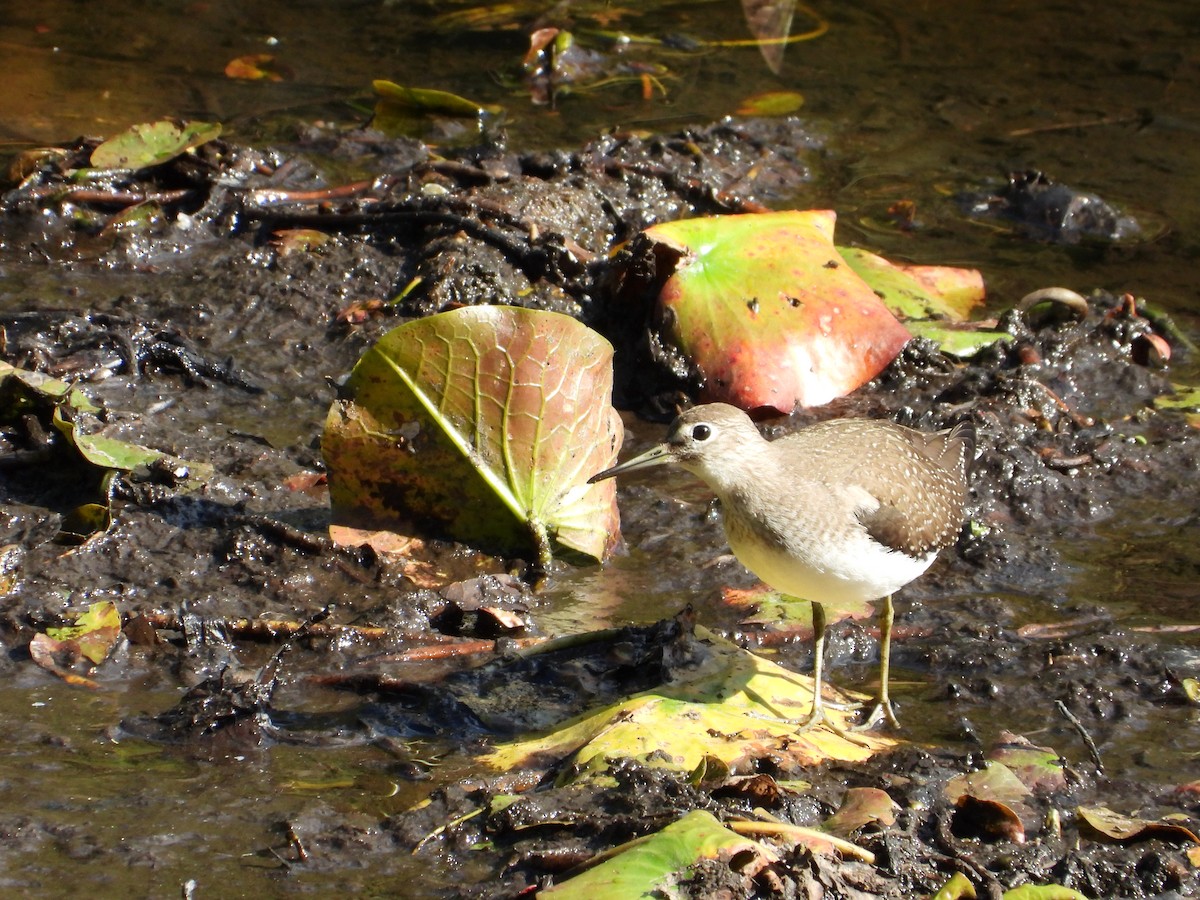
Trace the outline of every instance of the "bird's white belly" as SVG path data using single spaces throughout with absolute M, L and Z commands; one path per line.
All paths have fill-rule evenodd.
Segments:
M 812 601 L 831 604 L 876 600 L 891 594 L 921 575 L 933 562 L 936 552 L 917 558 L 885 548 L 863 531 L 847 540 L 845 535 L 838 541 L 810 541 L 803 549 L 793 548 L 788 553 L 779 547 L 739 539 L 741 535 L 728 534 L 731 547 L 738 558 L 751 572 L 778 591 Z

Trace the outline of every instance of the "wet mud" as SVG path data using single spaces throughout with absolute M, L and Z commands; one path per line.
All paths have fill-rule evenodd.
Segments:
M 545 633 L 546 607 L 585 576 L 561 564 L 540 593 L 528 585 L 526 564 L 429 539 L 403 563 L 331 545 L 319 436 L 337 384 L 372 341 L 403 319 L 469 303 L 507 303 L 567 312 L 602 330 L 616 342 L 620 403 L 661 422 L 696 385 L 653 345 L 644 311 L 616 305 L 611 250 L 654 221 L 796 203 L 819 161 L 820 140 L 797 121 L 722 123 L 672 136 L 613 135 L 576 151 L 522 154 L 493 143 L 445 160 L 414 141 L 312 131 L 276 151 L 213 143 L 175 163 L 79 189 L 63 177 L 89 147 L 68 147 L 3 197 L 0 254 L 25 280 L 0 311 L 5 362 L 77 382 L 102 409 L 80 425 L 214 467 L 203 486 L 185 469 L 136 470 L 105 486 L 37 416 L 11 419 L 0 430 L 3 679 L 24 687 L 39 676 L 25 649 L 34 635 L 101 599 L 115 600 L 129 623 L 119 653 L 89 675 L 107 691 L 150 679 L 163 702 L 107 724 L 109 739 L 146 741 L 190 761 L 264 757 L 280 746 L 376 750 L 367 767 L 430 803 L 375 816 L 313 800 L 293 811 L 271 853 L 284 869 L 407 877 L 390 857 L 410 854 L 425 896 L 507 897 L 567 875 L 599 852 L 700 808 L 726 818 L 763 802 L 728 787 L 622 762 L 608 786 L 554 787 L 555 770 L 490 778 L 428 759 L 461 758 L 501 736 L 548 727 L 598 701 L 668 679 L 676 611 L 692 601 L 706 624 L 807 672 L 805 642 L 763 633 L 719 602 L 714 584 L 749 583 L 727 552 L 709 500 L 695 486 L 638 482 L 621 490 L 627 555 L 668 599 L 659 625 L 619 633 L 597 659 L 537 664 L 513 651 Z M 1165 341 L 1180 361 L 1192 351 L 1156 316 L 1125 298 L 1097 291 L 1082 309 L 1047 303 L 1001 316 L 1013 338 L 962 363 L 917 340 L 876 380 L 852 396 L 763 426 L 771 436 L 827 416 L 868 415 L 930 430 L 969 416 L 980 433 L 967 526 L 947 559 L 900 596 L 895 663 L 905 676 L 897 700 L 919 743 L 861 765 L 756 774 L 812 782 L 810 793 L 775 792 L 770 812 L 800 825 L 827 819 L 849 786 L 884 787 L 901 809 L 896 825 L 859 835 L 877 864 L 838 862 L 799 848 L 752 876 L 715 862 L 694 870 L 684 896 L 919 896 L 960 870 L 990 897 L 1020 883 L 1063 883 L 1094 897 L 1195 896 L 1198 886 L 1178 835 L 1154 834 L 1120 842 L 1085 834 L 1076 806 L 1116 804 L 1151 819 L 1200 816 L 1195 784 L 1181 767 L 1194 757 L 1196 710 L 1183 685 L 1200 671 L 1193 637 L 1166 628 L 1181 607 L 1195 609 L 1196 552 L 1177 550 L 1158 618 L 1133 631 L 1110 600 L 1073 593 L 1080 560 L 1106 552 L 1102 527 L 1138 509 L 1146 528 L 1178 543 L 1200 510 L 1198 439 L 1181 414 L 1154 408 L 1174 388 L 1159 351 Z M 1066 786 L 1031 799 L 1036 827 L 1025 844 L 999 839 L 941 798 L 947 780 L 977 767 L 1001 731 L 1033 736 L 1062 754 Z M 871 624 L 845 621 L 830 630 L 834 679 L 864 680 L 878 647 Z M 26 812 L 1 819 L 7 863 L 47 842 L 88 842 Z M 113 525 L 75 545 L 63 544 L 64 516 L 107 495 Z M 470 817 L 498 793 L 521 789 L 519 802 Z M 296 250 L 288 232 L 319 231 L 320 246 Z M 129 225 L 120 213 L 153 202 L 156 214 Z M 632 421 L 636 443 L 656 438 L 659 427 Z M 412 651 L 467 643 L 479 653 Z

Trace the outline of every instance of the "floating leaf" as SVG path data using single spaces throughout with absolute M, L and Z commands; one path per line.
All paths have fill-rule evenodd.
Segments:
M 703 401 L 724 401 L 748 410 L 766 407 L 787 414 L 798 405 L 817 406 L 849 392 L 877 375 L 896 355 L 911 336 L 880 301 L 872 289 L 845 264 L 832 243 L 835 214 L 828 211 L 787 212 L 692 219 L 655 225 L 644 234 L 659 271 L 670 273 L 658 294 L 658 315 L 666 335 L 701 372 Z
M 689 869 L 704 860 L 739 860 L 738 869 L 745 870 L 751 859 L 759 861 L 759 866 L 777 860 L 777 854 L 771 849 L 725 827 L 709 812 L 696 809 L 657 833 L 631 842 L 610 852 L 607 860 L 575 877 L 539 891 L 537 895 L 562 900 L 602 900 L 606 898 L 633 900 L 677 895 L 674 886 L 686 877 Z
M 475 305 L 407 323 L 386 334 L 358 362 L 347 384 L 346 398 L 331 407 L 323 440 L 335 524 L 411 532 L 413 522 L 431 523 L 455 539 L 507 553 L 534 550 L 548 563 L 549 540 L 597 559 L 605 557 L 615 542 L 619 522 L 612 484 L 587 485 L 587 476 L 613 463 L 622 438 L 621 420 L 611 405 L 612 347 L 603 338 L 572 318 L 560 314 L 509 307 Z
M 220 124 L 200 122 L 179 123 L 171 120 L 134 125 L 126 131 L 100 144 L 92 153 L 91 166 L 99 168 L 139 169 L 164 163 L 193 148 L 213 140 L 220 136 L 222 129 Z
M 387 134 L 401 134 L 413 129 L 414 120 L 426 115 L 446 115 L 459 119 L 475 119 L 481 125 L 488 116 L 497 116 L 504 112 L 503 108 L 474 102 L 447 91 L 432 90 L 425 88 L 412 88 L 383 80 L 371 83 L 379 98 L 370 125 Z

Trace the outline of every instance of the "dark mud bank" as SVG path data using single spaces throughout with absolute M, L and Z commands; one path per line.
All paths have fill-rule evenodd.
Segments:
M 198 491 L 185 471 L 136 471 L 104 486 L 36 416 L 15 416 L 0 430 L 0 543 L 3 547 L 2 678 L 29 680 L 31 636 L 104 598 L 140 623 L 116 656 L 93 674 L 105 689 L 148 676 L 187 695 L 177 708 L 118 728 L 203 758 L 264 751 L 276 742 L 380 746 L 379 771 L 413 785 L 438 776 L 405 742 L 416 735 L 448 751 L 531 726 L 466 674 L 438 680 L 464 664 L 415 662 L 403 652 L 445 638 L 507 639 L 539 635 L 539 610 L 581 575 L 563 565 L 540 596 L 520 580 L 524 566 L 433 539 L 405 565 L 333 547 L 327 539 L 318 437 L 337 382 L 375 338 L 402 320 L 459 304 L 506 303 L 567 312 L 602 330 L 617 344 L 619 401 L 661 420 L 695 385 L 657 349 L 644 312 L 613 305 L 611 249 L 653 221 L 803 203 L 804 186 L 821 164 L 819 140 L 791 122 L 729 124 L 668 137 L 611 136 L 578 151 L 519 155 L 491 145 L 449 160 L 416 143 L 313 132 L 282 152 L 211 143 L 172 164 L 79 188 L 63 178 L 89 148 L 71 147 L 2 200 L 0 266 L 21 275 L 0 308 L 4 361 L 77 382 L 102 409 L 80 425 L 213 466 L 215 474 Z M 768 426 L 778 433 L 819 416 L 870 415 L 929 429 L 969 416 L 981 434 L 969 519 L 953 554 L 901 597 L 897 662 L 919 687 L 900 693 L 927 742 L 952 749 L 907 749 L 860 766 L 761 774 L 812 781 L 812 794 L 776 796 L 773 814 L 804 825 L 826 818 L 848 786 L 884 787 L 904 811 L 896 826 L 866 836 L 878 864 L 836 863 L 801 850 L 751 878 L 715 864 L 684 887 L 694 896 L 896 896 L 930 892 L 957 870 L 991 893 L 1026 882 L 1067 884 L 1093 896 L 1195 895 L 1195 877 L 1176 836 L 1153 834 L 1122 843 L 1085 836 L 1072 811 L 1080 803 L 1117 805 L 1149 818 L 1200 813 L 1195 790 L 1176 790 L 1182 762 L 1193 757 L 1196 715 L 1182 684 L 1200 671 L 1194 639 L 1158 628 L 1129 629 L 1112 605 L 1074 592 L 1079 568 L 1112 552 L 1105 530 L 1138 514 L 1146 531 L 1179 543 L 1195 527 L 1200 501 L 1197 435 L 1180 414 L 1155 408 L 1174 389 L 1158 349 L 1165 340 L 1180 360 L 1190 351 L 1168 326 L 1126 299 L 1097 292 L 1084 309 L 1004 314 L 1012 339 L 963 362 L 915 340 L 877 380 L 852 396 Z M 509 897 L 690 809 L 744 813 L 752 799 L 628 763 L 611 787 L 531 792 L 505 815 L 477 816 L 439 836 L 426 891 Z M 659 590 L 698 603 L 704 619 L 750 646 L 767 640 L 714 603 L 714 583 L 745 578 L 729 560 L 705 497 L 682 501 L 640 484 L 621 495 L 630 557 L 645 556 Z M 937 787 L 982 760 L 978 748 L 1005 732 L 1036 733 L 1065 757 L 1068 786 L 1036 800 L 1035 819 L 1059 821 L 1020 845 L 956 824 Z M 394 872 L 388 859 L 479 806 L 498 786 L 474 779 L 437 784 L 431 806 L 363 823 L 315 800 L 280 851 L 292 866 Z M 1195 548 L 1169 556 L 1181 570 L 1159 585 L 1163 624 L 1196 614 Z M 64 515 L 108 491 L 113 525 L 72 548 L 61 543 Z M 870 630 L 844 622 L 832 634 L 834 670 L 853 675 L 876 651 Z M 551 690 L 566 716 L 590 702 L 580 681 Z M 288 238 L 303 229 L 325 236 L 310 250 Z M 297 629 L 234 627 L 241 620 L 297 624 Z M 803 646 L 783 647 L 783 658 L 807 667 Z M 330 183 L 331 160 L 358 180 Z M 535 677 L 502 669 L 485 683 Z M 476 887 L 458 887 L 452 871 L 470 872 Z M 479 609 L 509 610 L 502 622 Z

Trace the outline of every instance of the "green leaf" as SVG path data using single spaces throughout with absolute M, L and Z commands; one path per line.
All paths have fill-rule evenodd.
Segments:
M 772 859 L 776 856 L 769 848 L 726 828 L 709 812 L 698 810 L 689 813 L 657 833 L 634 841 L 617 850 L 604 862 L 568 880 L 539 892 L 539 896 L 569 900 L 634 900 L 674 896 L 673 885 L 684 878 L 690 868 L 703 860 L 719 859 L 727 861 L 746 852 Z
M 1025 885 L 1005 892 L 1002 900 L 1089 900 L 1088 896 L 1073 889 L 1057 885 Z
M 81 432 L 65 406 L 61 405 L 55 407 L 52 418 L 53 424 L 76 448 L 87 462 L 102 467 L 128 471 L 155 462 L 166 455 L 162 452 L 101 435 L 90 435 Z
M 408 87 L 384 80 L 375 80 L 372 87 L 379 98 L 376 104 L 371 126 L 387 134 L 406 134 L 413 130 L 419 118 L 430 115 L 436 115 L 477 120 L 481 127 L 487 118 L 499 116 L 504 112 L 501 106 L 480 104 L 454 94 L 439 90 Z
M 960 872 L 956 872 L 929 900 L 937 900 L 974 900 L 977 896 L 973 886 L 968 878 Z
M 962 358 L 970 357 L 983 348 L 1013 337 L 1009 333 L 970 323 L 956 323 L 930 319 L 931 320 L 907 320 L 904 325 L 914 336 L 929 339 L 938 345 L 943 352 Z
M 104 468 L 128 471 L 157 461 L 169 455 L 162 452 L 98 434 L 87 434 L 77 426 L 76 417 L 81 414 L 94 415 L 102 411 L 87 396 L 67 383 L 36 372 L 18 369 L 0 361 L 0 421 L 12 421 L 26 414 L 35 414 L 58 430 L 76 449 L 85 462 Z M 202 463 L 187 463 L 191 484 L 200 484 L 212 475 L 212 465 Z M 82 510 L 83 520 L 92 519 L 94 511 Z
M 1194 428 L 1200 428 L 1200 388 L 1194 386 L 1182 384 L 1172 384 L 1173 393 L 1160 395 L 1154 398 L 1153 404 L 1156 409 L 1177 411 L 1183 413 L 1188 424 Z
M 81 392 L 68 383 L 41 373 L 17 368 L 0 360 L 0 421 L 12 421 L 20 415 L 37 407 L 46 407 L 46 401 L 57 402 L 65 400 L 72 407 L 82 412 L 96 413 L 100 410 Z
M 920 266 L 895 263 L 863 249 L 838 246 L 838 252 L 850 267 L 876 292 L 891 311 L 901 317 L 919 319 L 938 317 L 957 322 L 965 321 L 971 310 L 983 302 L 985 291 L 981 274 L 977 270 L 940 266 Z
M 218 138 L 223 130 L 218 123 L 194 122 L 178 123 L 169 119 L 156 122 L 135 125 L 126 131 L 100 144 L 92 153 L 91 166 L 98 168 L 139 169 L 164 163 L 193 148 Z
M 621 442 L 622 425 L 611 404 L 612 348 L 603 338 L 567 315 L 501 306 L 474 306 L 407 323 L 386 334 L 359 360 L 346 386 L 347 398 L 333 404 L 321 445 L 327 463 L 335 524 L 412 532 L 414 523 L 433 523 L 452 538 L 503 553 L 536 552 L 547 563 L 549 541 L 601 560 L 611 551 L 619 528 L 613 485 L 587 485 L 587 476 L 613 463 Z

